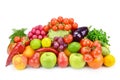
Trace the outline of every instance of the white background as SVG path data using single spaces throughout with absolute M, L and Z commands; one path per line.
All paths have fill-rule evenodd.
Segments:
M 0 0 L 0 50 L 0 80 L 66 80 L 96 80 L 114 80 L 112 79 L 118 80 L 120 79 L 119 74 L 120 76 L 120 50 L 119 52 L 120 46 L 119 48 L 120 42 L 120 35 L 119 37 L 120 28 L 119 30 L 120 24 L 120 4 L 119 0 L 58 0 L 30 0 L 4 0 Z M 74 18 L 77 23 L 81 26 L 87 25 L 85 26 L 93 25 L 93 27 L 97 28 L 101 28 L 105 31 L 106 31 L 109 36 L 111 36 L 110 41 L 111 47 L 110 45 L 111 52 L 116 58 L 116 64 L 112 67 L 108 68 L 102 67 L 98 69 L 95 70 L 90 68 L 85 68 L 78 70 L 77 70 L 70 68 L 61 69 L 61 68 L 46 69 L 42 68 L 36 69 L 28 68 L 24 70 L 20 71 L 16 70 L 12 65 L 5 67 L 5 64 L 7 56 L 8 56 L 6 50 L 9 43 L 9 39 L 8 38 L 9 36 L 12 32 L 11 28 L 16 28 L 18 29 L 24 27 L 28 28 L 29 31 L 32 27 L 33 27 L 40 24 L 45 25 L 50 19 L 54 17 L 59 17 L 57 16 L 70 17 Z

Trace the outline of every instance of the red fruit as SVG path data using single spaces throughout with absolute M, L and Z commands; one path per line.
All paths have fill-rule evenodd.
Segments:
M 74 19 L 73 18 L 69 18 L 69 23 L 72 24 L 74 23 Z
M 57 31 L 58 27 L 57 29 L 57 26 L 53 26 L 52 29 L 55 31 Z
M 45 25 L 43 29 L 45 32 L 48 32 L 49 28 L 49 26 Z
M 21 41 L 21 38 L 19 36 L 15 36 L 14 39 L 15 44 L 16 43 Z
M 52 18 L 51 21 L 51 23 L 53 26 L 57 24 L 58 22 L 56 18 Z
M 64 52 L 60 52 L 58 55 L 58 66 L 62 68 L 69 66 L 68 65 L 68 58 L 65 54 Z
M 65 27 L 61 24 L 59 24 L 58 27 L 59 30 L 63 30 L 64 28 Z
M 83 58 L 85 62 L 89 62 L 93 61 L 93 59 L 92 55 L 88 54 L 84 54 L 83 57 Z
M 63 21 L 64 24 L 69 24 L 69 19 L 68 18 L 64 18 Z
M 77 29 L 78 28 L 78 24 L 77 23 L 73 23 L 72 27 L 73 29 Z
M 29 59 L 28 64 L 28 65 L 34 68 L 39 68 L 40 66 L 40 53 L 37 52 Z
M 68 44 L 72 42 L 73 40 L 73 36 L 70 34 L 64 37 L 64 42 Z
M 63 17 L 61 16 L 59 16 L 57 20 L 57 21 L 61 23 L 63 21 Z
M 89 47 L 83 47 L 80 49 L 80 53 L 83 54 L 87 54 L 91 52 L 91 48 Z

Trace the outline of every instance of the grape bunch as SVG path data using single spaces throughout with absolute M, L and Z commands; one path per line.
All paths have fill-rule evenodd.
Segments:
M 55 37 L 52 44 L 53 48 L 58 49 L 58 51 L 63 51 L 67 46 L 67 45 L 64 41 L 62 37 Z
M 28 36 L 30 40 L 35 39 L 43 39 L 46 35 L 46 33 L 43 29 L 42 25 L 38 25 L 38 26 L 33 27 L 31 31 L 29 31 Z

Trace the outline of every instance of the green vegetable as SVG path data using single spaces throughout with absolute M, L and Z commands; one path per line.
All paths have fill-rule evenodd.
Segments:
M 93 30 L 89 31 L 89 34 L 88 32 L 87 38 L 93 41 L 98 40 L 103 43 L 109 45 L 111 45 L 107 42 L 109 42 L 109 38 L 111 37 L 107 36 L 106 31 L 105 33 L 102 29 L 98 30 L 94 28 Z
M 24 33 L 26 30 L 26 28 L 21 28 L 23 29 L 20 29 L 16 30 L 18 29 L 13 29 L 13 35 L 12 33 L 9 37 L 9 40 L 10 38 L 12 43 L 14 41 L 14 37 L 17 36 L 22 37 L 27 35 Z
M 71 32 L 69 31 L 62 30 L 54 31 L 51 29 L 50 31 L 49 29 L 48 36 L 51 40 L 55 39 L 53 38 L 57 36 L 58 37 L 64 37 L 64 36 L 69 34 Z
M 108 48 L 104 47 L 102 47 L 102 55 L 105 56 L 109 54 L 110 54 L 110 50 Z

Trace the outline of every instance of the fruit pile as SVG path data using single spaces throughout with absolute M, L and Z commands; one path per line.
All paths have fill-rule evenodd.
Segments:
M 92 31 L 90 27 L 82 26 L 84 27 L 78 27 L 78 25 L 74 20 L 73 18 L 64 18 L 60 16 L 57 18 L 52 18 L 48 24 L 43 26 L 41 25 L 36 26 L 31 29 L 32 30 L 27 33 L 29 34 L 25 34 L 25 28 L 19 29 L 13 29 L 13 34 L 10 35 L 10 42 L 7 49 L 8 55 L 7 61 L 6 62 L 6 66 L 10 65 L 12 63 L 16 69 L 21 70 L 25 69 L 27 67 L 38 68 L 42 67 L 47 68 L 52 68 L 56 66 L 63 68 L 65 68 L 69 66 L 76 69 L 80 69 L 86 66 L 87 66 L 94 69 L 101 68 L 99 67 L 104 66 L 109 67 L 114 65 L 115 63 L 115 58 L 111 53 L 110 55 L 109 42 L 109 36 L 107 36 L 106 32 L 104 32 L 101 28 L 100 30 L 93 28 Z

